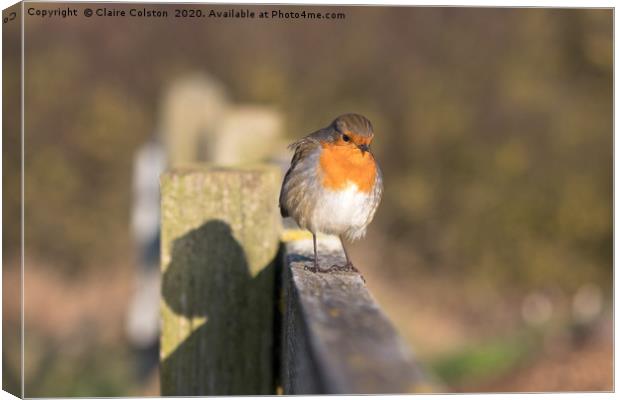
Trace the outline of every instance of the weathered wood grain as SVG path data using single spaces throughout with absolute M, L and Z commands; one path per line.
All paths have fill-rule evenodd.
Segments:
M 161 309 L 162 323 L 160 361 L 161 395 L 249 395 L 274 393 L 274 332 L 275 266 L 279 244 L 281 222 L 277 205 L 281 176 L 280 168 L 267 166 L 240 168 L 217 168 L 207 166 L 173 170 L 161 176 L 162 226 L 161 238 L 162 296 Z
M 296 233 L 285 232 L 285 242 L 283 277 L 284 309 L 282 341 L 282 363 L 281 380 L 285 394 L 318 394 L 322 393 L 345 394 L 400 393 L 431 392 L 438 388 L 437 384 L 430 380 L 415 361 L 411 353 L 370 294 L 362 278 L 356 273 L 345 272 L 329 273 L 313 273 L 304 267 L 312 265 L 312 242 L 310 238 L 295 240 Z M 320 237 L 319 242 L 319 260 L 323 268 L 336 264 L 343 266 L 345 259 L 340 242 L 336 237 Z

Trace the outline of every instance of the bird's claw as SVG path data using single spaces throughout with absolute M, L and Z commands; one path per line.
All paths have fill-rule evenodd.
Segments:
M 330 267 L 325 269 L 321 268 L 316 265 L 310 266 L 305 265 L 303 270 L 309 271 L 315 273 L 321 273 L 344 272 L 353 272 L 358 274 L 366 284 L 366 280 L 360 272 L 352 263 L 348 262 L 347 264 L 343 265 L 339 265 L 335 264 Z
M 317 265 L 309 266 L 308 265 L 304 265 L 304 269 L 305 271 L 309 271 L 314 273 L 323 272 Z
M 351 263 L 349 261 L 347 264 L 343 265 L 339 265 L 335 264 L 330 267 L 327 271 L 332 272 L 354 272 L 360 274 L 359 270 Z

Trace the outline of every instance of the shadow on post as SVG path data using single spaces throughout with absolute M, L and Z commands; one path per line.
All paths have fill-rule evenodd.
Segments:
M 173 242 L 170 263 L 166 266 L 162 281 L 162 296 L 166 307 L 182 318 L 181 326 L 177 323 L 169 329 L 178 329 L 176 341 L 180 343 L 161 363 L 161 395 L 247 395 L 270 394 L 274 392 L 273 356 L 274 280 L 275 259 L 267 265 L 255 276 L 251 277 L 244 249 L 234 237 L 228 224 L 220 220 L 214 219 L 191 231 Z

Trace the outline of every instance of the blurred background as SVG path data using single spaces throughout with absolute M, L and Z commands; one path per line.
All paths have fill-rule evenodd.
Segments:
M 328 124 L 344 111 L 365 114 L 377 131 L 373 148 L 385 174 L 385 196 L 366 239 L 349 247 L 373 294 L 421 360 L 454 391 L 521 391 L 612 390 L 612 10 L 361 7 L 247 7 L 243 8 L 345 12 L 344 20 L 253 20 L 25 17 L 25 50 L 25 373 L 27 397 L 158 395 L 156 322 L 157 277 L 157 173 L 178 160 L 213 160 L 227 164 L 257 158 L 288 162 L 285 144 Z M 5 282 L 19 290 L 18 254 L 5 252 Z M 5 226 L 19 223 L 19 198 L 5 195 Z M 177 131 L 203 136 L 191 150 L 174 138 Z M 18 359 L 19 345 L 8 342 L 5 369 Z M 18 163 L 19 155 L 5 144 L 3 157 Z M 16 182 L 19 176 L 6 170 L 3 179 Z M 9 323 L 18 321 L 18 312 L 4 314 Z M 174 6 L 158 6 L 173 15 Z M 4 59 L 9 67 L 20 60 Z M 200 8 L 227 10 L 230 6 Z

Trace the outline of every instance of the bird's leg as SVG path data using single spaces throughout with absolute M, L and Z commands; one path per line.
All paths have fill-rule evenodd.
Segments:
M 342 237 L 339 237 L 340 240 L 342 245 L 346 260 L 346 264 L 339 269 L 342 271 L 359 273 L 359 270 L 353 265 L 351 261 Z
M 343 250 L 345 254 L 346 264 L 341 266 L 336 264 L 328 268 L 324 269 L 320 268 L 318 260 L 317 246 L 316 239 L 316 234 L 313 233 L 314 262 L 312 267 L 307 266 L 303 269 L 316 273 L 344 272 L 353 272 L 358 273 L 364 282 L 365 283 L 365 279 L 358 269 L 354 266 L 350 260 L 349 255 L 344 244 L 344 242 L 341 237 L 339 238 L 341 242 Z
M 351 271 L 355 272 L 359 272 L 354 266 L 350 260 L 350 258 L 345 246 L 344 242 L 340 236 L 340 239 L 344 253 L 345 253 L 346 261 L 345 267 L 349 268 Z
M 353 272 L 358 273 L 364 282 L 366 282 L 364 278 L 357 268 L 354 266 L 350 260 L 349 255 L 344 244 L 344 242 L 340 236 L 341 243 L 346 259 L 346 264 L 342 266 L 336 264 L 331 266 L 329 269 L 325 270 L 325 272 Z
M 318 256 L 317 253 L 317 242 L 316 235 L 313 231 L 312 236 L 313 234 L 313 241 L 314 259 L 314 268 L 315 272 L 319 270 Z
M 313 231 L 312 233 L 313 239 L 313 246 L 314 254 L 313 267 L 305 267 L 305 269 L 315 273 L 317 272 L 321 272 L 318 261 L 317 250 L 317 246 L 316 235 Z
M 354 266 L 350 260 L 350 258 L 345 246 L 344 242 L 340 236 L 340 239 L 347 262 L 345 266 L 347 271 L 354 272 L 358 273 L 365 284 L 367 282 L 366 281 L 362 273 Z

